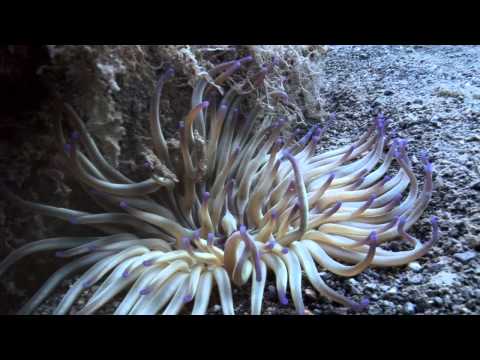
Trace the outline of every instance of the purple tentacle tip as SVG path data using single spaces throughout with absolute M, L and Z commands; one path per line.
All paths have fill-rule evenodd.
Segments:
M 193 300 L 193 296 L 190 294 L 188 294 L 184 296 L 183 299 L 183 303 L 188 303 L 192 301 Z
M 202 109 L 208 108 L 207 107 L 209 106 L 209 102 L 208 101 L 204 101 L 204 103 L 203 101 L 201 105 Z
M 289 250 L 287 247 L 283 247 L 281 251 L 283 255 L 284 253 L 284 255 L 288 254 Z
M 68 143 L 64 144 L 64 151 L 68 154 L 70 154 L 72 150 L 72 145 Z
M 420 158 L 422 162 L 422 163 L 427 164 L 429 161 L 429 156 L 427 151 L 426 150 L 422 150 L 420 154 Z
M 165 76 L 168 78 L 173 77 L 175 75 L 175 71 L 174 68 L 170 68 L 172 67 L 168 68 L 165 72 Z
M 273 208 L 270 214 L 272 220 L 277 220 L 278 216 L 278 214 L 276 210 L 274 209 Z
M 98 248 L 96 245 L 90 245 L 88 246 L 87 247 L 87 251 L 92 252 L 96 251 Z
M 279 291 L 279 295 L 278 293 L 279 299 L 281 304 L 286 306 L 287 305 L 289 304 L 288 298 L 287 298 L 285 293 L 283 291 Z
M 197 240 L 200 239 L 200 231 L 201 230 L 197 229 L 193 232 L 192 240 L 195 239 Z M 190 239 L 186 238 L 188 239 L 186 240 L 190 242 Z
M 432 163 L 429 163 L 425 164 L 424 168 L 425 172 L 429 174 L 433 172 L 433 165 Z
M 403 226 L 404 228 L 406 222 L 406 218 L 404 217 L 399 217 L 398 221 L 398 225 L 397 225 L 399 229 L 403 229 Z
M 210 197 L 210 193 L 208 192 L 204 192 L 202 196 L 202 199 L 203 203 L 204 203 L 208 202 L 208 201 Z
M 271 240 L 267 243 L 266 248 L 267 250 L 271 250 L 275 247 L 276 243 L 276 241 L 275 240 Z
M 57 251 L 55 254 L 56 257 L 64 257 L 65 255 L 65 251 Z
M 77 217 L 70 217 L 68 221 L 70 222 L 68 223 L 75 225 L 79 223 L 77 222 L 79 222 Z
M 122 274 L 123 279 L 124 278 L 128 278 L 130 274 L 131 273 L 127 270 L 129 269 L 125 270 Z
M 82 284 L 82 286 L 84 289 L 89 287 L 92 286 L 92 285 L 94 281 L 95 280 L 91 279 L 86 281 Z
M 367 240 L 370 245 L 376 245 L 378 242 L 377 232 L 376 231 L 372 231 L 369 235 Z
M 143 262 L 143 266 L 145 267 L 149 267 L 153 265 L 154 264 L 154 260 L 147 260 Z
M 124 209 L 128 208 L 128 203 L 125 201 L 121 201 L 119 204 L 119 206 L 123 209 Z
M 80 133 L 76 131 L 73 131 L 71 134 L 71 140 L 74 141 L 78 141 L 80 138 Z
M 430 219 L 431 224 L 434 226 L 438 226 L 438 217 L 434 216 L 433 215 Z
M 253 57 L 250 55 L 248 55 L 244 57 L 239 59 L 238 62 L 242 63 L 249 62 L 253 60 Z
M 400 204 L 400 203 L 402 199 L 402 194 L 399 194 L 395 195 L 395 196 L 393 200 L 393 203 L 397 205 Z
M 212 246 L 214 241 L 214 233 L 210 232 L 209 234 L 208 232 L 207 239 L 207 244 L 210 246 Z
M 144 296 L 145 295 L 149 295 L 147 294 L 151 293 L 152 289 L 151 287 L 147 287 L 145 288 L 140 291 L 140 295 Z
M 242 236 L 246 235 L 247 231 L 247 230 L 246 226 L 242 224 L 243 225 L 240 225 L 239 229 L 240 233 Z

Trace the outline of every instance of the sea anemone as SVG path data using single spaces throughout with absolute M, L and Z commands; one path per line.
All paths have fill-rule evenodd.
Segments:
M 118 295 L 124 295 L 114 314 L 179 314 L 185 306 L 194 314 L 206 314 L 212 292 L 216 287 L 224 314 L 234 314 L 232 284 L 241 287 L 251 283 L 251 314 L 261 314 L 266 277 L 274 276 L 279 303 L 287 305 L 290 297 L 299 315 L 305 312 L 302 296 L 302 272 L 314 288 L 326 298 L 359 311 L 368 305 L 368 299 L 351 299 L 328 287 L 319 273 L 319 267 L 343 277 L 355 276 L 369 267 L 401 266 L 421 257 L 439 240 L 437 218 L 432 218 L 432 239 L 423 243 L 406 232 L 426 209 L 432 193 L 432 165 L 424 153 L 421 159 L 426 179 L 421 190 L 413 171 L 405 140 L 386 136 L 386 119 L 379 115 L 364 134 L 352 145 L 318 153 L 318 144 L 335 115 L 331 115 L 324 127 L 314 126 L 299 140 L 286 130 L 287 120 L 273 116 L 265 116 L 260 121 L 261 107 L 256 105 L 245 117 L 239 109 L 241 102 L 257 91 L 271 66 L 265 66 L 251 79 L 231 88 L 221 95 L 219 89 L 250 57 L 219 65 L 197 81 L 192 97 L 192 109 L 178 126 L 178 141 L 166 141 L 162 131 L 160 111 L 160 98 L 164 85 L 175 73 L 168 68 L 158 81 L 151 106 L 150 123 L 154 160 L 147 163 L 151 175 L 146 181 L 134 182 L 108 163 L 97 147 L 81 119 L 71 106 L 65 103 L 55 125 L 60 153 L 67 169 L 104 212 L 94 213 L 55 207 L 23 200 L 0 183 L 1 192 L 17 206 L 70 222 L 71 226 L 88 225 L 104 233 L 94 237 L 59 237 L 32 242 L 14 251 L 0 263 L 0 275 L 24 256 L 44 251 L 55 251 L 56 257 L 72 259 L 50 277 L 21 310 L 20 314 L 30 314 L 66 278 L 77 272 L 85 271 L 69 289 L 53 313 L 66 314 L 83 291 L 96 285 L 95 291 L 78 314 L 91 314 Z M 399 239 L 411 245 L 411 250 L 394 252 L 380 247 L 386 242 Z M 64 119 L 70 128 L 69 137 L 65 136 Z M 392 164 L 398 165 L 393 173 Z

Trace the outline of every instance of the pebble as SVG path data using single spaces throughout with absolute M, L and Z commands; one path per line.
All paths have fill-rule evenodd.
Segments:
M 387 292 L 387 294 L 393 295 L 398 293 L 398 291 L 396 287 L 394 287 L 390 288 Z
M 403 310 L 405 314 L 415 314 L 416 309 L 416 305 L 410 302 L 406 302 L 403 308 Z
M 276 308 L 274 307 L 270 307 L 266 308 L 266 313 L 271 314 L 275 314 L 276 312 Z
M 408 278 L 408 282 L 411 284 L 419 284 L 423 282 L 423 276 L 419 274 L 417 274 Z
M 414 271 L 417 272 L 421 270 L 422 268 L 422 266 L 417 262 L 412 262 L 408 265 L 408 269 L 409 268 Z
M 317 300 L 318 298 L 318 297 L 315 291 L 309 288 L 306 288 L 304 292 L 305 292 L 306 297 L 312 300 Z
M 271 285 L 268 285 L 267 290 L 268 290 L 268 294 L 271 298 L 275 298 L 277 294 L 277 292 L 275 286 Z
M 373 290 L 377 289 L 378 285 L 375 283 L 369 283 L 365 285 L 366 288 L 372 290 Z
M 213 311 L 216 312 L 220 312 L 222 308 L 221 307 L 220 305 L 216 304 L 213 306 Z
M 458 279 L 458 275 L 446 271 L 442 271 L 433 276 L 430 280 L 430 284 L 432 285 L 439 286 L 451 286 Z
M 474 190 L 480 191 L 480 181 L 478 181 L 473 184 L 469 186 Z
M 477 253 L 474 251 L 465 251 L 467 252 L 458 253 L 454 254 L 454 258 L 464 263 L 466 263 L 471 260 L 477 256 Z

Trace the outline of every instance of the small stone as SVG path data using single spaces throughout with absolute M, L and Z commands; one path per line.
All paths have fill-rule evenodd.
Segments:
M 395 304 L 393 302 L 389 301 L 385 301 L 387 300 L 383 301 L 383 304 L 385 307 L 390 309 L 395 308 Z
M 268 294 L 270 297 L 271 298 L 275 298 L 277 294 L 277 292 L 275 286 L 272 285 L 268 285 L 267 289 L 268 293 Z
M 368 314 L 371 315 L 378 315 L 382 313 L 382 311 L 379 307 L 373 306 L 368 308 Z
M 473 135 L 467 138 L 466 140 L 467 142 L 471 142 L 480 141 L 480 135 L 474 134 L 476 135 Z
M 433 301 L 434 303 L 435 304 L 439 306 L 443 305 L 443 301 L 442 298 L 438 297 L 434 297 Z
M 471 260 L 477 256 L 477 253 L 473 251 L 465 251 L 467 252 L 458 253 L 454 254 L 454 258 L 464 263 L 466 263 Z
M 374 283 L 369 283 L 365 285 L 365 287 L 371 290 L 373 290 L 377 289 L 378 285 Z
M 445 286 L 452 286 L 458 279 L 458 275 L 454 273 L 451 273 L 446 271 L 442 271 L 433 276 L 430 280 L 430 284 L 438 287 Z
M 318 298 L 318 297 L 315 291 L 309 288 L 306 288 L 304 292 L 305 292 L 306 297 L 307 297 L 312 300 L 317 300 Z
M 480 299 L 480 289 L 475 289 L 474 292 L 475 297 L 479 299 Z
M 423 282 L 423 276 L 419 274 L 413 276 L 408 278 L 408 282 L 411 284 L 419 284 Z
M 421 270 L 422 268 L 422 266 L 417 262 L 412 262 L 408 264 L 408 268 L 409 268 L 414 271 L 417 272 Z
M 476 182 L 469 186 L 474 190 L 480 191 L 480 181 L 478 181 Z
M 348 280 L 348 281 L 351 286 L 355 286 L 359 285 L 359 282 L 356 280 L 352 278 Z
M 266 308 L 266 313 L 269 314 L 274 314 L 276 313 L 276 309 L 273 307 L 270 307 Z
M 393 295 L 398 293 L 398 292 L 396 287 L 394 287 L 390 288 L 387 292 L 387 294 Z
M 415 314 L 416 310 L 416 305 L 410 302 L 408 302 L 404 305 L 403 310 L 405 314 Z
M 222 308 L 221 307 L 220 305 L 216 304 L 213 306 L 213 311 L 216 312 L 220 312 Z

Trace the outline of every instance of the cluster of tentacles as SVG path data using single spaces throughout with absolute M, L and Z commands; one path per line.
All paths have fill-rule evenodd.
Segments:
M 105 235 L 96 237 L 62 237 L 36 241 L 14 251 L 0 264 L 0 274 L 21 258 L 40 251 L 56 251 L 56 256 L 73 259 L 52 275 L 19 313 L 30 313 L 66 278 L 77 272 L 84 271 L 57 306 L 54 314 L 66 314 L 84 290 L 96 286 L 96 290 L 78 314 L 91 314 L 119 294 L 125 294 L 115 314 L 176 314 L 190 307 L 193 314 L 206 314 L 213 289 L 217 289 L 223 314 L 235 314 L 231 285 L 243 286 L 251 282 L 251 314 L 261 314 L 265 284 L 268 276 L 274 276 L 279 302 L 287 305 L 289 296 L 299 314 L 305 313 L 302 295 L 302 270 L 313 287 L 324 297 L 357 310 L 364 309 L 369 302 L 365 299 L 354 301 L 327 286 L 319 274 L 319 268 L 347 277 L 355 276 L 370 266 L 401 266 L 424 255 L 439 239 L 438 222 L 432 217 L 433 233 L 431 240 L 424 243 L 406 233 L 426 208 L 432 193 L 432 166 L 425 154 L 422 158 L 425 180 L 421 191 L 407 155 L 405 140 L 388 138 L 385 133 L 386 121 L 382 116 L 377 117 L 365 134 L 352 145 L 321 153 L 317 153 L 318 143 L 327 127 L 313 127 L 298 141 L 295 135 L 285 135 L 285 119 L 269 116 L 259 119 L 262 110 L 259 105 L 245 115 L 238 108 L 246 96 L 258 88 L 269 69 L 266 65 L 254 77 L 220 95 L 218 90 L 235 71 L 251 59 L 246 58 L 219 65 L 206 76 L 199 79 L 193 91 L 192 109 L 178 127 L 178 140 L 166 141 L 162 132 L 159 106 L 163 85 L 174 73 L 168 69 L 159 80 L 153 100 L 150 121 L 154 155 L 147 164 L 152 176 L 145 181 L 134 182 L 109 164 L 100 152 L 81 119 L 71 107 L 65 104 L 56 128 L 64 165 L 105 213 L 91 213 L 39 204 L 20 199 L 1 184 L 1 190 L 13 203 L 41 214 L 67 220 L 74 226 L 89 225 L 102 231 Z M 395 252 L 382 249 L 381 243 L 402 238 L 412 246 L 412 250 Z M 69 136 L 64 135 L 65 118 L 70 129 Z M 390 174 L 392 162 L 398 165 L 395 175 Z

